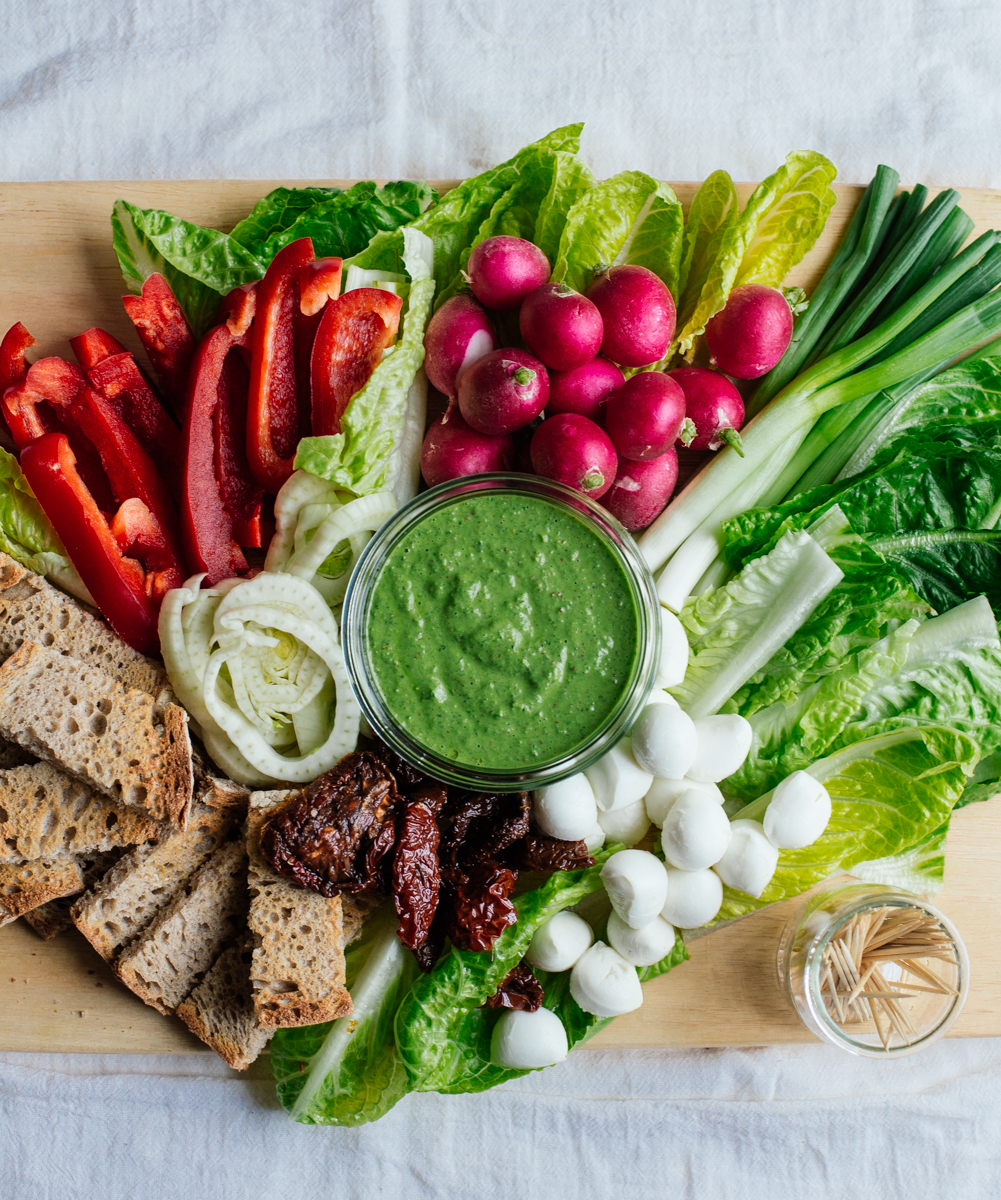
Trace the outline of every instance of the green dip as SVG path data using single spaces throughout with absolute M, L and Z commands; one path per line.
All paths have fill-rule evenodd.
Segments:
M 403 535 L 388 555 L 373 588 L 367 633 L 370 672 L 389 714 L 417 741 L 440 756 L 469 766 L 502 770 L 527 769 L 556 760 L 588 740 L 608 718 L 628 684 L 638 647 L 638 618 L 628 582 L 618 559 L 588 523 L 542 498 L 508 493 L 475 493 L 433 510 Z

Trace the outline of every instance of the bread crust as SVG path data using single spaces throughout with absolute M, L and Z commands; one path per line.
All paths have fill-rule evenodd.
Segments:
M 37 859 L 24 863 L 0 865 L 0 927 L 51 900 L 78 892 L 83 889 L 83 871 L 75 857 Z

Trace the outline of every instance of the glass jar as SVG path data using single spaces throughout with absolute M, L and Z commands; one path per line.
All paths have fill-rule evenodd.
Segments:
M 780 986 L 806 1027 L 823 1041 L 858 1055 L 879 1058 L 899 1057 L 923 1048 L 944 1035 L 961 1012 L 969 986 L 969 959 L 960 935 L 950 920 L 930 903 L 910 893 L 880 885 L 856 884 L 836 886 L 808 895 L 782 932 L 776 960 Z M 861 985 L 860 1002 L 846 1003 L 853 992 L 833 998 L 831 964 L 843 963 L 842 950 L 851 943 L 852 921 L 884 908 L 910 910 L 933 921 L 942 945 L 935 958 L 926 958 L 916 952 L 907 957 L 871 958 L 889 990 L 884 992 L 882 984 L 855 979 L 852 992 Z M 883 1002 L 865 1000 L 863 996 L 892 997 L 894 1019 Z M 901 960 L 916 963 L 926 974 L 900 964 Z M 847 963 L 842 979 L 851 974 L 855 964 Z M 895 944 L 891 941 L 881 949 L 888 955 Z
M 467 477 L 441 484 L 418 495 L 386 522 L 367 544 L 348 583 L 342 614 L 342 640 L 349 677 L 363 713 L 375 734 L 416 768 L 448 784 L 476 790 L 515 791 L 537 788 L 587 769 L 626 734 L 646 702 L 658 670 L 661 642 L 660 608 L 651 574 L 631 535 L 606 511 L 584 494 L 553 481 L 516 473 L 493 473 Z M 367 631 L 373 595 L 383 567 L 395 547 L 422 520 L 445 505 L 461 503 L 464 498 L 495 493 L 512 494 L 541 499 L 586 524 L 619 564 L 636 613 L 636 650 L 627 680 L 612 708 L 590 736 L 553 758 L 524 769 L 494 769 L 449 759 L 417 740 L 394 716 L 381 693 L 371 667 Z

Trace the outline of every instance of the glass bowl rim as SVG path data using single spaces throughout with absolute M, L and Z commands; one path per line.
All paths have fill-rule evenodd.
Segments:
M 461 477 L 420 492 L 388 518 L 364 548 L 347 584 L 341 618 L 341 638 L 349 681 L 362 712 L 374 733 L 415 767 L 447 784 L 479 790 L 518 791 L 542 787 L 587 769 L 624 737 L 644 705 L 656 678 L 661 646 L 660 606 L 652 575 L 633 537 L 612 515 L 586 494 L 555 481 L 516 472 L 493 472 Z M 637 613 L 637 651 L 630 677 L 612 711 L 590 737 L 556 759 L 526 769 L 504 770 L 478 768 L 446 759 L 415 740 L 394 721 L 367 668 L 365 636 L 367 605 L 389 552 L 405 534 L 446 500 L 454 504 L 469 494 L 521 493 L 546 500 L 584 521 L 614 555 L 627 582 Z

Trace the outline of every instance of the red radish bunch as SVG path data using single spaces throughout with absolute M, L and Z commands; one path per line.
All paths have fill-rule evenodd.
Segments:
M 679 439 L 686 448 L 694 450 L 717 450 L 724 444 L 731 445 L 742 457 L 743 453 L 738 430 L 742 427 L 744 416 L 743 401 L 735 386 L 720 372 L 703 368 L 691 367 L 669 372 L 669 376 L 683 391 L 686 413 L 686 426 L 682 431 Z
M 753 284 L 736 287 L 731 291 L 725 307 L 708 321 L 705 334 L 712 364 L 730 376 L 740 379 L 755 379 L 765 374 L 775 366 L 785 353 L 792 336 L 793 315 L 785 298 L 779 289 Z

